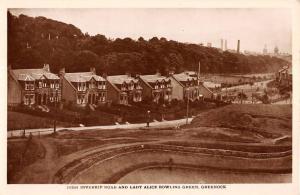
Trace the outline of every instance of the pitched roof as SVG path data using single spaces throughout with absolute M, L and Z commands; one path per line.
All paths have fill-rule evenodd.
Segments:
M 160 82 L 164 80 L 165 81 L 169 81 L 170 79 L 164 76 L 163 76 L 156 74 L 154 75 L 141 75 L 140 78 L 146 82 L 150 83 L 154 83 L 158 81 Z
M 115 75 L 113 76 L 109 76 L 108 75 L 107 80 L 113 84 L 123 84 L 125 81 L 125 83 L 129 83 L 133 81 L 134 83 L 138 82 L 138 79 L 132 77 L 127 75 Z
M 44 77 L 48 79 L 58 79 L 60 78 L 56 75 L 47 71 L 42 68 L 40 69 L 13 69 L 11 70 L 14 75 L 15 75 L 18 80 L 25 81 L 33 81 L 39 79 L 44 79 Z
M 208 88 L 222 87 L 221 86 L 221 84 L 214 83 L 209 81 L 205 81 L 204 83 L 203 81 L 203 85 Z
M 184 82 L 193 80 L 197 79 L 197 75 L 195 75 L 195 72 L 190 71 L 188 72 L 184 72 L 177 74 L 173 74 L 174 78 L 180 82 Z
M 64 75 L 66 79 L 70 82 L 87 82 L 91 80 L 92 78 L 96 80 L 97 81 L 105 81 L 105 79 L 103 77 L 96 75 L 92 72 L 78 72 L 74 73 L 65 73 L 65 75 Z

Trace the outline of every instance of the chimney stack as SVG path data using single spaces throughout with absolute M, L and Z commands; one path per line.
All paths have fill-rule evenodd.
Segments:
M 104 79 L 107 79 L 107 73 L 103 73 L 102 76 Z
M 131 73 L 130 72 L 126 72 L 127 77 L 131 77 Z
M 156 71 L 156 75 L 159 76 L 161 76 L 161 74 L 158 68 Z
M 227 40 L 225 40 L 225 46 L 224 50 L 227 51 Z
M 90 67 L 90 72 L 92 72 L 95 76 L 96 74 L 96 68 L 94 67 Z
M 59 72 L 59 77 L 63 77 L 65 74 L 65 68 L 61 68 Z
M 44 70 L 48 72 L 50 72 L 50 68 L 49 64 L 44 64 L 43 69 Z
M 238 40 L 237 47 L 237 53 L 240 53 L 240 40 Z
M 140 73 L 135 73 L 135 77 L 137 80 L 140 76 Z

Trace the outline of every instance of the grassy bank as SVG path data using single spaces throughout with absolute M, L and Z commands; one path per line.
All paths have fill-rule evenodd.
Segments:
M 53 127 L 54 123 L 54 120 L 48 118 L 36 116 L 24 113 L 9 111 L 8 112 L 8 119 L 7 124 L 8 130 L 23 129 L 29 129 L 44 128 L 48 128 Z M 65 127 L 72 126 L 72 124 L 71 123 L 63 122 L 57 122 L 57 126 L 61 126 Z

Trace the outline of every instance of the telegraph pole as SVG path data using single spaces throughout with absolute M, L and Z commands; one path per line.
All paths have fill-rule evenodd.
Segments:
M 200 77 L 201 65 L 199 60 L 198 71 L 198 85 L 200 81 Z
M 54 103 L 55 103 L 54 107 L 55 105 L 55 113 L 56 113 L 54 117 L 54 130 L 53 134 L 56 134 L 56 124 L 57 120 L 56 122 L 57 118 L 56 120 L 57 114 L 57 109 L 58 95 L 58 90 L 56 89 L 55 97 L 56 96 Z
M 188 120 L 189 106 L 189 88 L 186 89 L 187 95 L 187 104 L 186 117 L 186 124 L 188 124 Z

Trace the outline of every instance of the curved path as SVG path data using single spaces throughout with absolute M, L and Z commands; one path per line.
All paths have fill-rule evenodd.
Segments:
M 46 151 L 45 159 L 39 160 L 24 169 L 23 176 L 18 183 L 32 183 L 36 184 L 43 183 L 115 183 L 121 178 L 129 173 L 142 168 L 152 166 L 182 166 L 196 168 L 209 168 L 227 170 L 234 170 L 252 172 L 291 173 L 291 164 L 292 159 L 290 150 L 281 152 L 265 153 L 258 153 L 243 151 L 238 151 L 219 149 L 165 145 L 168 140 L 139 142 L 122 144 L 108 145 L 103 145 L 90 148 L 57 158 L 56 146 L 52 138 L 49 137 L 44 139 L 40 139 Z
M 225 170 L 232 170 L 246 172 L 284 173 L 291 173 L 291 151 L 271 153 L 254 153 L 238 151 L 232 151 L 219 149 L 195 148 L 157 144 L 140 144 L 129 146 L 109 149 L 87 155 L 68 164 L 58 171 L 55 175 L 53 182 L 56 183 L 115 183 L 126 174 L 141 168 L 149 166 L 163 165 L 172 166 L 181 166 L 197 168 L 209 168 Z

